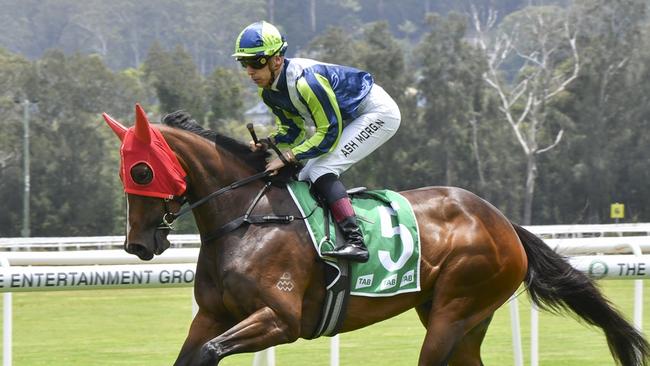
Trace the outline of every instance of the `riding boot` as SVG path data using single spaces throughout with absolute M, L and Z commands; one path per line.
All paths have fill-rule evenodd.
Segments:
M 367 248 L 364 243 L 363 235 L 357 223 L 356 215 L 355 215 L 349 198 L 345 197 L 338 200 L 330 205 L 334 218 L 342 232 L 345 240 L 343 246 L 338 247 L 331 251 L 322 252 L 323 255 L 338 258 L 364 263 L 368 261 L 369 255 Z

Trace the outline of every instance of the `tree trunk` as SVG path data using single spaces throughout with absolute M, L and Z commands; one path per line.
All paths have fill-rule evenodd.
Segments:
M 536 177 L 537 173 L 536 159 L 535 152 L 533 151 L 526 155 L 527 164 L 526 171 L 526 179 L 524 201 L 523 225 L 530 225 L 532 222 L 532 209 L 534 194 Z
M 315 33 L 316 31 L 316 0 L 310 0 L 310 13 L 311 27 L 311 31 Z
M 478 138 L 478 120 L 474 117 L 469 121 L 472 128 L 472 148 L 474 157 L 476 161 L 479 180 L 479 194 L 487 200 L 490 201 L 489 195 L 487 191 L 487 184 L 485 179 L 483 163 L 481 157 L 479 149 Z
M 273 23 L 275 22 L 274 17 L 274 0 L 267 0 L 267 13 L 269 21 L 269 22 Z

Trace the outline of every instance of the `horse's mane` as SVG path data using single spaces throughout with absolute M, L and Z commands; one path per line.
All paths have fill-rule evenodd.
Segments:
M 267 152 L 257 151 L 259 152 L 251 152 L 250 148 L 245 144 L 237 140 L 212 130 L 206 129 L 201 126 L 192 118 L 190 114 L 181 110 L 168 114 L 162 118 L 162 122 L 164 125 L 194 133 L 213 142 L 220 147 L 230 152 L 240 158 L 246 163 L 258 171 L 263 171 L 266 164 L 266 159 L 270 154 Z

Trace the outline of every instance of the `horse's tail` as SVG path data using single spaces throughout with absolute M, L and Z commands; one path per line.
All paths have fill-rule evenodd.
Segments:
M 522 243 L 528 259 L 528 269 L 525 277 L 525 281 L 531 299 L 539 308 L 556 313 L 571 310 L 589 324 L 602 328 L 606 336 L 609 347 L 615 359 L 623 366 L 633 366 L 646 365 L 650 354 L 650 346 L 639 331 L 634 328 L 603 296 L 588 276 L 572 267 L 563 257 L 556 253 L 539 238 L 522 227 L 513 223 L 514 228 Z

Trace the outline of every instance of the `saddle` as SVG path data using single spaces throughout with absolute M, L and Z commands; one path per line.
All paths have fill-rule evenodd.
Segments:
M 338 225 L 334 224 L 326 204 L 311 192 L 307 182 L 291 181 L 286 187 L 304 219 L 315 250 L 325 263 L 327 296 L 324 303 L 321 322 L 313 337 L 322 335 L 331 336 L 336 334 L 344 318 L 348 295 L 372 297 L 391 296 L 401 293 L 419 291 L 419 234 L 416 221 L 410 203 L 401 194 L 388 190 L 377 190 L 369 191 L 362 187 L 352 189 L 348 191 L 350 197 L 370 254 L 370 260 L 366 263 L 352 263 L 327 257 L 319 254 L 339 246 L 338 240 L 343 240 L 343 236 L 338 229 Z

